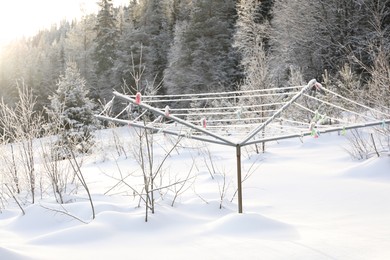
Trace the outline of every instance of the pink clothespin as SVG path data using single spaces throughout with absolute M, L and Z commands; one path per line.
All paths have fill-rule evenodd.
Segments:
M 206 118 L 202 118 L 202 124 L 203 128 L 206 128 L 207 126 Z
M 170 109 L 168 105 L 165 107 L 165 116 L 168 117 L 169 117 L 170 113 Z
M 137 92 L 135 98 L 135 102 L 136 104 L 140 104 L 141 102 L 141 93 L 139 92 Z

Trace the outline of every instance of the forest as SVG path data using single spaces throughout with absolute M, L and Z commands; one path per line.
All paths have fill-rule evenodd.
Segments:
M 128 0 L 127 6 L 115 7 L 112 0 L 96 0 L 100 10 L 72 21 L 64 20 L 30 37 L 16 39 L 0 50 L 0 259 L 141 259 L 259 259 L 390 259 L 389 242 L 390 150 L 390 0 Z
M 28 86 L 36 98 L 35 109 L 41 111 L 50 104 L 50 97 L 56 93 L 68 67 L 76 65 L 79 75 L 84 81 L 90 100 L 104 104 L 111 100 L 113 89 L 129 94 L 154 88 L 159 94 L 196 93 L 243 89 L 260 89 L 304 84 L 314 77 L 327 87 L 364 101 L 370 105 L 382 105 L 389 108 L 390 78 L 390 1 L 386 0 L 171 0 L 130 0 L 127 6 L 114 8 L 111 0 L 101 0 L 97 3 L 100 11 L 96 14 L 87 14 L 78 20 L 64 21 L 38 33 L 34 36 L 13 41 L 0 53 L 0 95 L 6 104 L 13 106 L 19 99 L 18 88 L 23 85 Z

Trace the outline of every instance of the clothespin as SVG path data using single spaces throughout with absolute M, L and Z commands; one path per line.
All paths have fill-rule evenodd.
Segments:
M 168 105 L 165 107 L 165 116 L 168 117 L 169 117 L 170 113 L 170 109 Z
M 320 121 L 324 116 L 319 113 L 317 109 L 315 112 L 315 113 L 314 117 L 312 121 L 316 122 L 316 123 Z
M 346 134 L 346 130 L 344 126 L 341 132 L 341 133 L 344 137 Z
M 139 92 L 137 92 L 135 98 L 135 103 L 139 105 L 141 102 L 141 93 Z
M 385 128 L 386 127 L 386 123 L 384 119 L 382 122 L 382 128 Z
M 309 126 L 309 131 L 313 132 L 313 131 L 315 128 L 315 122 L 311 122 Z
M 316 128 L 316 124 L 315 122 L 311 122 L 309 128 L 309 129 L 311 133 L 310 135 L 314 137 L 314 138 L 318 138 L 319 137 L 319 133 Z
M 206 118 L 202 118 L 201 121 L 201 123 L 204 129 L 205 127 L 206 129 L 207 125 Z
M 314 137 L 316 136 L 316 130 L 313 128 L 311 131 L 311 136 Z

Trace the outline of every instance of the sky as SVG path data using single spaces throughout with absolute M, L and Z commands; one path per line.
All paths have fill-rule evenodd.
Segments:
M 97 12 L 98 8 L 97 4 L 98 0 L 15 0 L 0 0 L 1 4 L 0 13 L 0 45 L 8 42 L 14 39 L 26 36 L 31 36 L 41 29 L 48 28 L 53 24 L 57 23 L 65 18 L 69 20 L 83 16 L 83 9 L 85 13 Z M 114 0 L 113 2 L 115 6 L 122 5 L 127 5 L 128 0 Z

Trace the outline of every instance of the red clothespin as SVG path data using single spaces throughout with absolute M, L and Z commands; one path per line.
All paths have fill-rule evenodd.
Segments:
M 140 104 L 141 102 L 141 93 L 139 92 L 137 92 L 135 98 L 135 102 L 136 104 Z
M 202 124 L 203 128 L 206 128 L 207 126 L 206 118 L 202 118 L 201 122 L 202 120 Z

